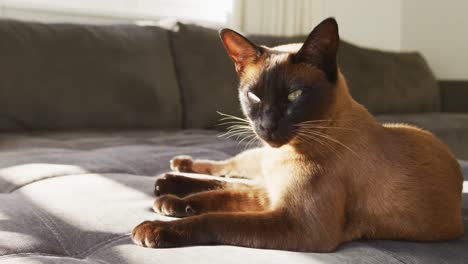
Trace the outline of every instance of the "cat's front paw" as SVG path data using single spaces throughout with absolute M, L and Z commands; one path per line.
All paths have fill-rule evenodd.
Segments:
M 177 156 L 170 160 L 170 166 L 171 170 L 179 172 L 194 172 L 192 168 L 193 162 L 193 160 L 191 156 L 183 155 L 179 155 L 181 156 Z
M 135 244 L 145 247 L 154 248 L 164 248 L 182 246 L 185 244 L 184 239 L 183 240 L 185 234 L 180 230 L 175 230 L 174 226 L 171 222 L 157 221 L 145 221 L 134 228 L 132 232 L 132 239 Z
M 180 217 L 185 217 L 190 216 L 195 214 L 195 209 L 182 198 L 177 197 L 173 195 L 164 195 L 156 199 L 153 205 L 153 210 L 157 213 L 165 216 Z
M 182 176 L 175 175 L 170 173 L 165 173 L 157 177 L 155 184 L 154 192 L 155 196 L 159 196 L 167 194 L 172 194 L 178 196 L 182 196 L 179 194 L 185 194 L 184 190 L 185 190 L 182 178 Z
M 157 196 L 159 196 L 167 194 L 171 194 L 180 197 L 184 197 L 190 194 L 196 193 L 204 191 L 217 189 L 224 188 L 226 184 L 220 181 L 205 179 L 199 179 L 178 175 L 171 173 L 164 173 L 156 178 L 154 193 Z

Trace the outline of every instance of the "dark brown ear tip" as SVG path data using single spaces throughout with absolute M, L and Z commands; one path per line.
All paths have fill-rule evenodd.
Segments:
M 333 17 L 329 17 L 327 18 L 321 22 L 324 23 L 331 23 L 337 26 L 338 26 L 338 24 L 335 18 Z
M 224 35 L 230 33 L 234 33 L 236 32 L 231 29 L 227 28 L 222 28 L 224 29 L 219 30 L 219 35 L 222 39 Z
M 321 23 L 327 24 L 334 28 L 334 29 L 338 34 L 339 29 L 338 24 L 335 18 L 334 17 L 330 17 L 326 19 Z

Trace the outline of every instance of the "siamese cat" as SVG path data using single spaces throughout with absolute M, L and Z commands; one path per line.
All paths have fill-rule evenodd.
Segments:
M 331 252 L 344 242 L 362 239 L 429 241 L 454 239 L 463 234 L 463 227 L 461 215 L 463 178 L 460 167 L 448 147 L 427 131 L 412 126 L 399 124 L 379 124 L 366 109 L 351 97 L 346 82 L 337 64 L 337 53 L 340 41 L 336 19 L 328 18 L 319 24 L 310 34 L 303 44 L 292 44 L 271 48 L 256 45 L 241 35 L 229 29 L 221 29 L 220 36 L 240 78 L 239 97 L 246 119 L 234 118 L 238 129 L 251 129 L 263 143 L 263 147 L 248 150 L 230 159 L 221 161 L 197 160 L 187 156 L 175 157 L 171 162 L 171 168 L 176 171 L 209 174 L 216 176 L 237 176 L 258 179 L 259 184 L 228 182 L 214 178 L 200 179 L 167 174 L 157 180 L 155 193 L 159 196 L 152 207 L 160 214 L 183 218 L 175 221 L 146 221 L 134 228 L 132 236 L 135 243 L 147 247 L 158 248 L 200 245 L 222 244 L 258 248 L 313 252 Z

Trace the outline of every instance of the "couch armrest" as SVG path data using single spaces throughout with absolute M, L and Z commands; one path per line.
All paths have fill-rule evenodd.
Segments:
M 468 112 L 468 80 L 459 80 L 455 81 L 449 80 L 441 80 L 439 82 L 441 102 L 441 112 Z

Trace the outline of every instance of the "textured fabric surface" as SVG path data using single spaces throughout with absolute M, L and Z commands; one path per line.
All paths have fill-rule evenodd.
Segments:
M 357 47 L 342 40 L 338 56 L 339 64 L 348 81 L 352 95 L 359 102 L 363 104 L 373 113 L 410 113 L 434 111 L 438 110 L 439 93 L 437 83 L 427 64 L 422 56 L 417 53 L 403 53 L 387 52 Z M 174 58 L 187 114 L 184 121 L 186 128 L 206 128 L 213 127 L 218 117 L 213 113 L 217 110 L 236 115 L 240 113 L 237 94 L 238 79 L 235 72 L 233 64 L 226 53 L 216 30 L 195 25 L 179 24 L 179 31 L 172 34 L 172 45 L 174 52 Z M 291 43 L 302 43 L 307 36 L 283 37 L 253 35 L 248 37 L 255 43 L 260 45 L 273 46 Z
M 388 241 L 361 241 L 344 244 L 336 252 L 328 254 L 303 253 L 245 248 L 230 246 L 202 246 L 167 249 L 148 249 L 132 245 L 129 235 L 133 227 L 144 220 L 155 219 L 171 220 L 170 218 L 158 216 L 150 210 L 154 198 L 152 192 L 156 175 L 168 169 L 168 160 L 176 154 L 190 154 L 196 157 L 223 159 L 241 151 L 243 147 L 232 141 L 219 139 L 215 132 L 190 130 L 174 132 L 146 131 L 95 132 L 16 135 L 0 135 L 0 263 L 198 263 L 251 263 L 419 263 L 424 264 L 439 263 L 468 263 L 468 235 L 453 241 L 430 243 Z M 464 217 L 465 227 L 468 228 L 468 213 L 465 209 Z M 466 176 L 468 173 L 468 163 L 461 162 Z
M 462 113 L 423 113 L 419 114 L 410 114 L 388 115 L 377 115 L 376 117 L 380 122 L 401 123 L 405 123 L 417 126 L 433 132 L 436 136 L 449 146 L 456 156 L 457 158 L 461 159 L 468 160 L 468 114 Z
M 181 111 L 179 91 L 170 49 L 168 31 L 156 27 L 118 26 L 91 26 L 64 24 L 45 24 L 0 20 L 0 131 L 57 130 L 91 128 L 179 128 L 181 124 Z

